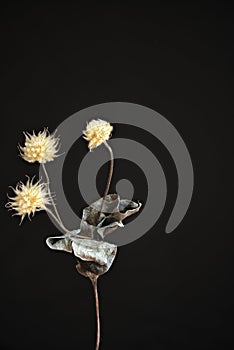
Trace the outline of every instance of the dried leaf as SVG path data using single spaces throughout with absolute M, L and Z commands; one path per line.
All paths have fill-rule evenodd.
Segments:
M 79 237 L 80 230 L 76 230 L 62 236 L 49 237 L 46 241 L 47 245 L 52 249 L 57 250 L 61 250 L 72 253 L 78 258 L 77 266 L 77 270 L 83 275 L 90 278 L 90 273 L 94 274 L 98 276 L 108 271 L 112 264 L 116 255 L 117 251 L 117 246 L 103 241 L 98 241 Z
M 62 236 L 49 237 L 46 241 L 47 245 L 52 249 L 65 251 L 73 254 L 78 259 L 76 267 L 79 273 L 92 279 L 96 278 L 109 270 L 115 258 L 117 251 L 117 246 L 103 241 L 106 236 L 118 228 L 124 226 L 122 222 L 125 218 L 139 211 L 142 203 L 136 203 L 130 200 L 124 199 L 120 200 L 120 197 L 116 194 L 111 194 L 106 197 L 104 203 L 102 203 L 102 198 L 92 204 L 84 209 L 80 227 L 80 229 L 72 231 Z M 101 206 L 102 208 L 102 212 L 100 212 Z
M 91 238 L 100 239 L 100 237 L 103 239 L 109 234 L 115 230 L 119 227 L 124 227 L 122 221 L 127 217 L 133 214 L 138 212 L 141 206 L 141 203 L 136 203 L 130 200 L 124 199 L 120 200 L 120 197 L 116 194 L 110 194 L 106 196 L 103 204 L 102 213 L 100 211 L 102 204 L 102 198 L 101 198 L 84 209 L 81 223 L 80 227 L 81 235 Z

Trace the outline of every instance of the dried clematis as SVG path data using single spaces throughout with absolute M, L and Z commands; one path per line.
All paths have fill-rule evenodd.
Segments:
M 108 194 L 113 172 L 114 162 L 113 152 L 110 146 L 107 142 L 111 135 L 113 128 L 108 122 L 98 119 L 88 123 L 85 131 L 83 131 L 84 137 L 89 143 L 88 147 L 90 151 L 102 144 L 107 148 L 110 156 L 110 167 L 107 181 L 103 197 L 84 209 L 79 229 L 69 231 L 64 225 L 55 204 L 53 196 L 51 194 L 49 177 L 45 167 L 45 163 L 53 160 L 57 155 L 59 139 L 52 135 L 45 129 L 37 135 L 33 134 L 25 133 L 26 140 L 23 147 L 20 146 L 20 153 L 22 158 L 31 163 L 38 162 L 42 165 L 46 178 L 46 183 L 37 182 L 33 185 L 33 180 L 28 179 L 27 184 L 19 183 L 14 190 L 16 197 L 9 197 L 10 201 L 5 205 L 10 209 L 14 209 L 17 215 L 21 215 L 21 222 L 26 215 L 34 215 L 36 211 L 45 210 L 51 215 L 63 231 L 63 235 L 46 238 L 46 242 L 49 248 L 66 252 L 73 254 L 77 261 L 76 267 L 78 272 L 91 280 L 94 292 L 96 308 L 97 329 L 96 344 L 96 350 L 99 350 L 100 338 L 100 327 L 99 304 L 97 285 L 98 278 L 109 270 L 112 265 L 117 253 L 117 246 L 105 241 L 107 235 L 111 233 L 118 228 L 123 226 L 123 220 L 129 216 L 138 212 L 141 207 L 141 203 L 136 203 L 130 200 L 122 199 L 116 194 Z
M 21 157 L 26 161 L 30 163 L 38 162 L 42 164 L 55 160 L 53 159 L 58 156 L 57 153 L 58 152 L 59 138 L 53 134 L 51 135 L 46 128 L 42 131 L 40 131 L 37 136 L 34 131 L 30 134 L 25 132 L 25 142 L 24 146 L 19 146 L 20 152 Z
M 50 192 L 48 187 L 48 183 L 41 183 L 41 181 L 37 181 L 36 183 L 33 183 L 34 177 L 30 180 L 28 176 L 28 180 L 25 184 L 21 181 L 16 185 L 16 189 L 10 186 L 13 190 L 16 196 L 12 197 L 8 196 L 9 200 L 5 206 L 10 210 L 14 210 L 15 212 L 12 216 L 17 215 L 21 216 L 20 225 L 27 214 L 27 216 L 31 221 L 31 215 L 34 216 L 36 212 L 44 210 L 48 212 L 54 219 L 65 233 L 69 231 L 66 229 L 61 221 L 60 217 L 56 215 L 57 209 L 56 209 L 55 214 L 50 208 L 51 205 L 55 206 L 54 202 L 53 197 Z
M 109 139 L 113 128 L 109 123 L 100 119 L 96 120 L 93 120 L 88 123 L 85 131 L 83 131 L 84 137 L 89 142 L 88 146 L 91 152 L 92 149 L 97 147 Z
M 55 137 L 55 133 L 51 134 L 49 133 L 48 129 L 44 128 L 44 130 L 39 132 L 36 136 L 34 130 L 32 134 L 24 132 L 25 137 L 25 141 L 24 146 L 19 146 L 20 156 L 26 161 L 30 163 L 37 162 L 41 164 L 47 181 L 46 185 L 49 198 L 50 198 L 50 202 L 53 207 L 54 213 L 50 211 L 50 213 L 65 233 L 69 231 L 64 227 L 56 206 L 52 195 L 50 189 L 50 182 L 48 173 L 46 169 L 45 163 L 52 161 L 57 157 L 58 157 L 59 143 L 60 140 L 59 137 Z
M 27 215 L 30 220 L 30 215 L 34 216 L 36 211 L 46 210 L 46 206 L 50 204 L 50 199 L 45 184 L 38 181 L 35 183 L 33 183 L 33 179 L 28 178 L 27 183 L 20 182 L 17 184 L 15 190 L 12 186 L 13 192 L 14 190 L 15 196 L 13 197 L 7 197 L 11 200 L 6 204 L 6 207 L 15 211 L 16 213 L 12 215 L 17 215 L 21 216 L 21 223 L 26 215 Z
M 93 120 L 88 124 L 86 130 L 82 132 L 85 136 L 85 139 L 89 142 L 88 146 L 90 150 L 102 144 L 105 146 L 109 153 L 110 159 L 110 165 L 109 172 L 103 197 L 92 205 L 84 209 L 80 230 L 86 236 L 90 236 L 94 239 L 104 239 L 105 235 L 111 232 L 120 226 L 123 226 L 122 221 L 126 216 L 131 215 L 131 210 L 136 211 L 140 210 L 140 205 L 128 209 L 127 207 L 130 201 L 125 201 L 126 205 L 124 206 L 125 212 L 120 211 L 117 204 L 118 200 L 118 196 L 113 195 L 107 196 L 109 191 L 111 181 L 114 167 L 114 158 L 112 149 L 107 142 L 110 138 L 113 127 L 108 122 L 98 119 L 100 120 Z M 96 304 L 97 330 L 96 345 L 96 350 L 99 350 L 100 338 L 100 330 L 99 307 L 97 288 L 97 278 L 94 280 L 91 279 L 93 285 Z M 80 273 L 84 264 L 78 263 L 77 268 Z
M 86 130 L 82 132 L 86 136 L 84 137 L 88 142 L 89 140 L 88 148 L 89 146 L 90 151 L 94 148 L 102 144 L 102 142 L 107 149 L 109 153 L 110 157 L 110 165 L 109 172 L 106 184 L 106 186 L 101 203 L 100 208 L 100 214 L 102 211 L 102 207 L 103 209 L 104 202 L 109 190 L 112 176 L 113 175 L 114 159 L 112 148 L 110 146 L 107 142 L 109 139 L 111 135 L 113 128 L 108 122 L 99 119 L 97 120 L 91 120 L 88 124 Z

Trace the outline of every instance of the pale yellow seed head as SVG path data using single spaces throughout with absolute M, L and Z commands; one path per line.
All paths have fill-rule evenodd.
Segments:
M 83 131 L 84 136 L 85 140 L 89 141 L 88 148 L 89 146 L 90 151 L 94 148 L 98 147 L 100 145 L 105 141 L 106 141 L 110 138 L 113 127 L 107 122 L 100 119 L 96 120 L 93 120 L 88 123 L 85 131 Z
M 44 130 L 39 132 L 37 136 L 33 131 L 34 134 L 24 133 L 25 137 L 25 142 L 24 147 L 20 146 L 20 154 L 23 159 L 31 163 L 37 162 L 42 163 L 47 163 L 45 162 L 53 161 L 55 157 L 57 157 L 59 138 L 49 134 L 48 130 L 44 128 Z
M 9 197 L 10 201 L 6 205 L 7 208 L 15 210 L 17 212 L 13 215 L 17 215 L 21 216 L 21 223 L 27 214 L 30 220 L 30 214 L 34 215 L 36 211 L 45 210 L 46 206 L 50 204 L 50 200 L 48 194 L 46 184 L 42 183 L 39 181 L 33 184 L 33 179 L 29 180 L 24 184 L 23 182 L 19 182 L 16 187 L 13 191 L 15 192 L 15 197 Z

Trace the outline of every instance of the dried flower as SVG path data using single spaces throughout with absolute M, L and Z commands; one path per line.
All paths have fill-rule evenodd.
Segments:
M 96 120 L 93 120 L 87 124 L 86 130 L 82 132 L 85 136 L 85 140 L 89 141 L 88 148 L 89 146 L 90 151 L 94 148 L 98 147 L 98 146 L 109 139 L 113 128 L 109 123 L 100 119 Z
M 51 135 L 46 128 L 36 135 L 34 130 L 32 134 L 24 133 L 25 137 L 25 142 L 24 146 L 19 146 L 21 157 L 30 163 L 39 162 L 44 172 L 47 183 L 42 183 L 39 181 L 33 184 L 33 179 L 28 178 L 27 183 L 19 182 L 13 190 L 16 196 L 10 197 L 6 207 L 17 212 L 13 215 L 21 216 L 20 224 L 26 215 L 31 219 L 30 216 L 34 216 L 36 211 L 46 210 L 65 233 L 63 236 L 48 237 L 46 240 L 47 245 L 52 249 L 71 253 L 75 256 L 77 261 L 76 268 L 79 273 L 91 280 L 93 288 L 95 301 L 97 329 L 96 336 L 96 350 L 99 350 L 100 340 L 100 322 L 99 301 L 97 285 L 98 278 L 109 270 L 113 263 L 117 253 L 117 244 L 113 244 L 105 241 L 107 236 L 120 227 L 123 227 L 123 220 L 139 211 L 142 204 L 133 202 L 132 200 L 122 199 L 116 194 L 108 194 L 112 177 L 114 164 L 114 157 L 113 152 L 110 146 L 106 141 L 110 138 L 113 127 L 107 122 L 100 119 L 96 120 L 92 120 L 88 123 L 85 131 L 83 131 L 84 139 L 88 141 L 88 147 L 90 151 L 102 144 L 106 147 L 109 152 L 110 158 L 110 168 L 103 197 L 84 209 L 82 219 L 78 230 L 69 231 L 64 225 L 57 209 L 50 191 L 50 180 L 44 163 L 52 161 L 57 155 L 59 142 L 59 138 L 55 137 L 55 133 Z M 53 206 L 51 210 L 48 206 Z
M 33 184 L 33 179 L 28 178 L 28 180 L 25 185 L 23 182 L 19 182 L 16 187 L 13 191 L 15 192 L 16 196 L 14 197 L 9 197 L 10 200 L 6 205 L 7 208 L 15 210 L 17 212 L 13 215 L 21 215 L 21 223 L 27 214 L 29 219 L 31 214 L 34 215 L 36 211 L 38 211 L 46 209 L 46 205 L 50 204 L 50 199 L 49 201 L 48 195 L 45 184 L 39 181 Z
M 31 163 L 37 162 L 41 163 L 45 163 L 53 160 L 57 156 L 58 148 L 59 138 L 54 136 L 54 134 L 50 135 L 47 129 L 43 129 L 45 130 L 39 132 L 37 136 L 34 132 L 34 130 L 32 135 L 28 133 L 24 133 L 25 137 L 25 142 L 24 147 L 20 146 L 20 154 L 23 159 Z

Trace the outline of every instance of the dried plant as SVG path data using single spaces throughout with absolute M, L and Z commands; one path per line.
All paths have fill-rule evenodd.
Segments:
M 30 220 L 30 215 L 34 215 L 36 211 L 46 210 L 46 206 L 50 204 L 50 199 L 47 190 L 47 186 L 43 183 L 37 182 L 33 184 L 33 179 L 28 178 L 28 181 L 24 184 L 23 182 L 20 182 L 16 185 L 16 189 L 12 188 L 15 194 L 15 197 L 9 197 L 10 201 L 5 205 L 10 209 L 16 210 L 16 213 L 12 215 L 17 215 L 21 216 L 21 223 L 27 214 Z
M 111 135 L 113 128 L 108 122 L 99 119 L 90 121 L 87 125 L 86 129 L 83 133 L 85 140 L 89 141 L 88 146 L 90 151 L 103 144 L 109 152 L 110 158 L 110 167 L 106 185 L 103 196 L 89 206 L 83 209 L 83 214 L 79 229 L 69 230 L 64 226 L 50 191 L 50 182 L 45 163 L 52 161 L 58 156 L 59 142 L 59 138 L 54 134 L 50 135 L 47 128 L 37 134 L 24 133 L 25 137 L 25 142 L 24 146 L 19 146 L 21 157 L 28 162 L 32 163 L 37 162 L 41 164 L 46 178 L 46 184 L 40 181 L 34 182 L 28 178 L 27 183 L 20 182 L 13 189 L 15 196 L 10 198 L 6 206 L 7 208 L 15 211 L 15 215 L 21 216 L 20 224 L 27 214 L 29 219 L 38 211 L 43 210 L 47 211 L 54 219 L 64 233 L 63 235 L 47 238 L 46 243 L 48 247 L 54 250 L 59 250 L 71 253 L 76 257 L 77 261 L 76 269 L 82 275 L 90 279 L 93 287 L 96 307 L 97 332 L 96 337 L 96 350 L 99 350 L 100 340 L 100 327 L 99 304 L 97 284 L 98 277 L 107 272 L 110 268 L 116 256 L 117 250 L 117 246 L 105 241 L 106 236 L 120 227 L 124 226 L 122 221 L 127 217 L 139 211 L 142 203 L 136 203 L 130 200 L 122 199 L 116 194 L 108 194 L 114 167 L 114 159 L 113 152 L 110 146 L 107 142 Z

